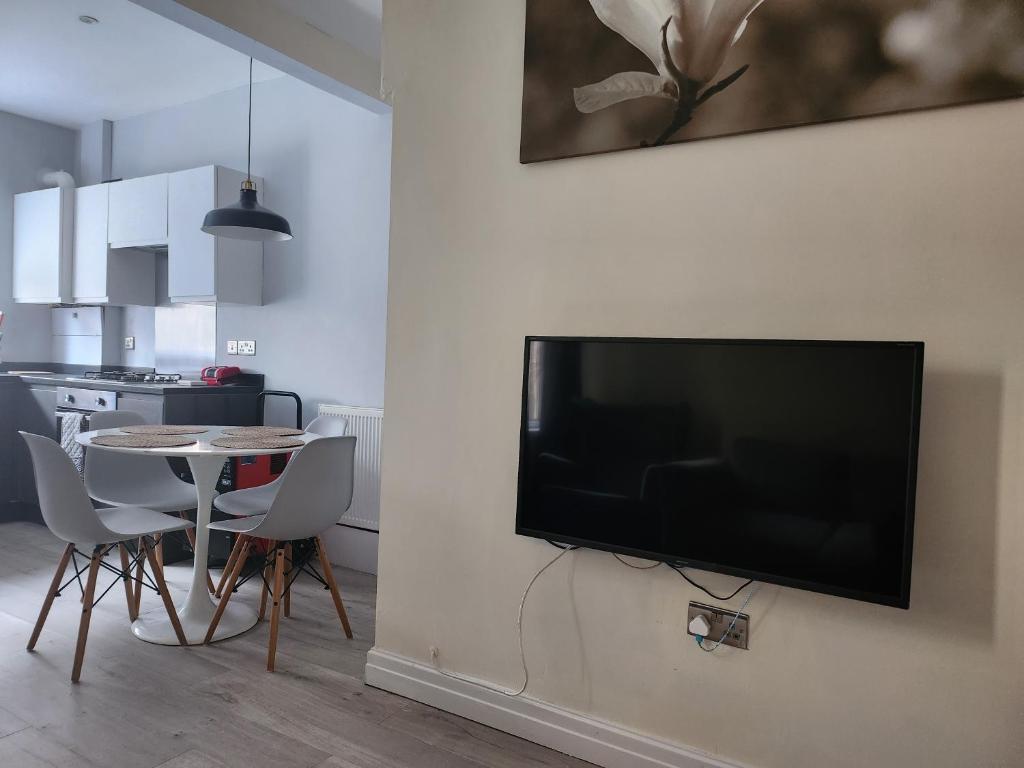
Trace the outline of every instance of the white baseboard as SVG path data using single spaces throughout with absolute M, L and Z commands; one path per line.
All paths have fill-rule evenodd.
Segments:
M 372 649 L 368 654 L 365 673 L 367 684 L 435 707 L 607 768 L 743 768 L 739 764 L 723 761 L 697 750 L 657 740 L 591 717 L 523 696 L 512 697 L 471 682 L 450 677 L 429 666 L 386 651 Z

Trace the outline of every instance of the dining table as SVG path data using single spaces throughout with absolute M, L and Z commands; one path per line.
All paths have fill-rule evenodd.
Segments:
M 168 458 L 183 458 L 187 460 L 195 487 L 197 504 L 193 570 L 189 589 L 183 600 L 174 599 L 180 623 L 189 644 L 202 644 L 216 608 L 207 586 L 207 568 L 211 511 L 218 481 L 226 461 L 234 457 L 294 453 L 319 436 L 311 433 L 295 434 L 294 441 L 301 441 L 301 445 L 276 448 L 228 448 L 212 445 L 213 441 L 227 436 L 224 431 L 233 427 L 212 425 L 197 425 L 194 429 L 204 431 L 186 436 L 196 440 L 188 445 L 144 448 L 105 445 L 92 442 L 97 436 L 125 434 L 118 428 L 80 432 L 75 439 L 88 450 L 100 450 Z M 179 645 L 178 640 L 165 611 L 160 607 L 139 616 L 132 624 L 132 632 L 138 638 L 151 643 L 166 645 Z M 238 635 L 252 628 L 258 621 L 257 611 L 240 601 L 230 601 L 212 640 L 220 640 Z

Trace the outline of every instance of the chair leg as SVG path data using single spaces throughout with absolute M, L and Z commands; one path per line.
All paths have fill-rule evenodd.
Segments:
M 194 554 L 196 545 L 195 531 L 191 528 L 185 528 L 185 535 Z M 207 566 L 206 577 L 208 590 L 211 594 L 215 594 L 215 588 Z M 184 521 L 189 521 L 188 513 L 182 509 L 179 513 L 179 515 Z
M 284 547 L 278 546 L 276 550 L 272 602 L 267 664 L 267 670 L 273 672 L 275 668 L 275 663 L 281 608 L 285 568 Z
M 323 575 L 330 589 L 331 594 L 345 634 L 348 639 L 352 639 L 353 635 L 350 625 L 330 563 L 321 537 L 317 536 L 315 540 L 318 558 L 320 562 Z
M 291 599 L 291 594 L 290 585 L 292 582 L 293 549 L 290 541 L 285 548 L 286 571 L 285 574 L 285 587 L 283 609 L 283 613 L 286 618 L 290 617 Z
M 120 556 L 121 568 L 123 573 L 122 577 L 126 598 L 128 611 L 130 619 L 134 622 L 138 617 L 135 607 L 135 600 L 133 586 L 131 579 L 130 569 L 130 561 L 127 548 L 123 542 L 118 544 Z
M 270 541 L 269 544 L 267 562 L 264 567 L 261 592 L 260 605 L 258 616 L 259 621 L 264 620 L 266 613 L 266 605 L 269 591 L 268 584 L 272 581 L 274 573 L 274 568 L 273 564 L 270 560 L 269 553 L 276 551 L 277 541 Z
M 162 571 L 164 562 L 163 553 L 163 534 L 156 534 L 153 538 L 156 561 Z
M 213 593 L 216 597 L 221 597 L 223 592 L 224 587 L 233 569 L 239 553 L 243 545 L 243 540 L 248 538 L 242 535 L 237 535 L 235 541 L 216 587 Z
M 249 550 L 252 545 L 252 537 L 239 535 L 238 540 L 242 546 L 230 573 L 229 578 L 210 624 L 203 642 L 207 644 L 211 642 L 221 618 L 231 597 L 240 574 L 246 563 Z
M 143 577 L 144 573 L 144 567 L 145 557 L 139 557 L 136 567 L 134 581 L 134 613 L 136 617 L 140 614 Z M 137 554 L 144 553 L 143 541 L 141 537 L 137 540 Z
M 97 545 L 93 550 L 82 603 L 82 609 L 71 678 L 74 683 L 79 682 L 93 605 L 97 576 L 103 556 L 103 548 Z
M 62 554 L 42 606 L 27 647 L 29 651 L 33 650 L 37 642 L 47 617 L 53 601 L 56 596 L 74 548 L 74 544 L 68 544 Z
M 169 591 L 164 578 L 163 570 L 158 562 L 155 550 L 147 538 L 143 537 L 143 546 L 166 611 L 180 645 L 185 646 L 188 642 L 184 634 Z

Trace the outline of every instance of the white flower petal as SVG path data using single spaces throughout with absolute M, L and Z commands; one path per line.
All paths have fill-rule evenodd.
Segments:
M 717 0 L 708 18 L 697 48 L 693 53 L 692 65 L 687 74 L 694 80 L 703 84 L 709 83 L 721 68 L 732 45 L 742 34 L 747 19 L 764 0 Z
M 661 47 L 661 27 L 671 17 L 681 18 L 684 6 L 690 0 L 590 0 L 590 4 L 600 21 L 624 38 L 646 55 L 662 74 L 667 74 L 662 62 Z M 670 43 L 675 37 L 670 35 Z M 678 51 L 673 51 L 674 57 Z
M 600 82 L 574 89 L 574 98 L 577 109 L 583 113 L 592 113 L 621 102 L 642 97 L 653 97 L 674 100 L 675 85 L 672 79 L 644 72 L 623 72 L 612 76 Z

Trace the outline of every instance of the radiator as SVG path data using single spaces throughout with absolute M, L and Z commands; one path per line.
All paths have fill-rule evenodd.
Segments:
M 353 502 L 350 508 L 341 519 L 342 523 L 375 531 L 379 530 L 380 508 L 380 455 L 383 409 L 326 404 L 320 404 L 318 414 L 336 416 L 347 419 L 347 434 L 356 436 Z

